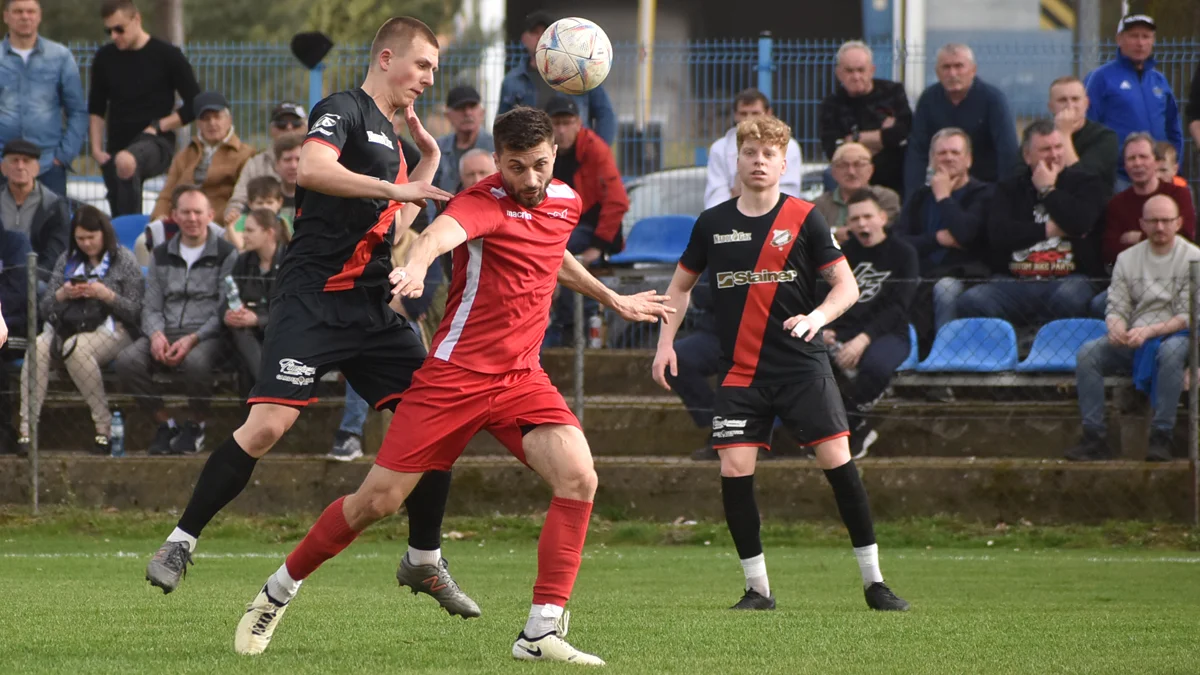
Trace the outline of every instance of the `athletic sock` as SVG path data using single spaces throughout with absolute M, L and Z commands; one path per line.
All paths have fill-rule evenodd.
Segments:
M 452 475 L 450 471 L 426 471 L 405 501 L 405 509 L 408 517 L 410 533 L 408 539 L 410 560 L 416 564 L 437 564 L 440 558 L 441 528 L 449 493 Z M 417 559 L 428 560 L 428 553 L 437 552 L 437 557 L 429 563 L 419 563 Z M 427 553 L 413 555 L 414 550 Z
M 168 542 L 181 542 L 187 544 L 190 552 L 194 552 L 197 545 L 197 537 L 191 535 L 180 528 L 176 527 L 166 540 Z
M 580 567 L 583 549 L 592 508 L 592 502 L 553 497 L 539 538 L 538 549 L 538 571 L 533 590 L 533 605 L 552 605 L 560 608 L 565 607 L 570 596 Z
M 303 581 L 294 579 L 289 572 L 285 563 L 269 578 L 266 585 L 268 597 L 278 605 L 288 604 L 295 595 Z
M 872 544 L 868 546 L 854 548 L 854 552 L 860 569 L 864 587 L 869 586 L 873 583 L 882 582 L 883 578 L 880 570 L 877 544 Z
M 177 529 L 197 539 L 212 518 L 244 490 L 250 479 L 258 460 L 245 452 L 231 436 L 213 451 L 202 470 L 187 506 L 178 523 Z
M 753 475 L 738 477 L 721 477 L 723 505 L 728 527 L 735 544 L 739 559 L 748 560 L 760 556 L 763 552 L 760 536 L 760 517 L 755 498 Z
M 765 597 L 770 597 L 770 588 L 768 579 L 764 554 L 760 554 L 751 558 L 740 560 L 745 577 L 747 590 L 752 590 Z
M 840 514 L 849 534 L 865 585 L 882 580 L 879 570 L 878 553 L 867 494 L 853 460 L 841 466 L 824 472 L 833 492 Z
M 550 634 L 556 631 L 556 622 L 563 615 L 565 607 L 554 604 L 538 604 L 534 603 L 531 607 L 525 627 L 523 631 L 525 637 L 531 640 L 535 640 Z
M 303 580 L 313 573 L 319 566 L 342 551 L 360 534 L 351 529 L 344 516 L 343 505 L 346 497 L 341 497 L 327 507 L 300 543 L 286 558 L 286 568 L 292 579 Z
M 413 565 L 430 565 L 437 566 L 441 559 L 441 549 L 439 548 L 429 551 L 415 548 L 409 544 L 406 556 Z

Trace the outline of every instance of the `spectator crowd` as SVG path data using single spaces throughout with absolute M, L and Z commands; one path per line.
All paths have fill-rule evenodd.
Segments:
M 837 51 L 835 90 L 819 104 L 818 137 L 829 165 L 828 188 L 814 207 L 829 223 L 863 290 L 859 303 L 821 335 L 832 349 L 853 425 L 852 448 L 860 457 L 877 437 L 867 415 L 909 353 L 911 324 L 924 355 L 939 329 L 958 318 L 1002 318 L 1025 332 L 1053 319 L 1094 317 L 1106 321 L 1109 336 L 1080 350 L 1079 392 L 1084 441 L 1066 454 L 1075 460 L 1108 458 L 1102 411 L 1104 374 L 1136 369 L 1143 344 L 1154 346 L 1159 369 L 1183 369 L 1179 319 L 1187 262 L 1197 258 L 1193 194 L 1178 174 L 1186 131 L 1200 148 L 1200 69 L 1183 114 L 1167 79 L 1155 67 L 1153 18 L 1138 13 L 1119 20 L 1116 56 L 1082 79 L 1064 74 L 1049 86 L 1046 115 L 1017 127 L 1003 90 L 979 77 L 974 53 L 966 44 L 947 44 L 936 52 L 936 80 L 910 105 L 902 84 L 877 77 L 870 45 L 850 40 Z M 229 100 L 221 91 L 203 90 L 181 49 L 147 33 L 133 0 L 103 0 L 99 13 L 110 42 L 95 52 L 87 96 L 70 50 L 37 34 L 42 10 L 38 0 L 2 0 L 7 34 L 0 46 L 0 303 L 12 334 L 24 331 L 28 276 L 22 271 L 28 251 L 38 253 L 38 357 L 22 364 L 20 421 L 0 437 L 0 450 L 21 451 L 43 402 L 53 364 L 61 364 L 92 412 L 96 452 L 107 452 L 112 423 L 104 388 L 105 368 L 157 424 L 150 452 L 183 455 L 202 449 L 215 372 L 230 363 L 247 389 L 258 371 L 274 276 L 291 235 L 300 152 L 308 119 L 304 106 L 280 100 L 268 117 L 269 148 L 256 148 L 238 136 Z M 617 115 L 603 86 L 576 97 L 552 91 L 533 69 L 533 47 L 552 18 L 537 11 L 526 18 L 520 40 L 530 54 L 503 77 L 498 114 L 522 104 L 542 107 L 552 118 L 557 149 L 554 177 L 576 189 L 584 214 L 567 247 L 583 264 L 600 266 L 622 250 L 630 202 L 614 155 Z M 442 161 L 434 183 L 451 192 L 467 189 L 495 170 L 483 99 L 473 86 L 450 87 L 443 110 L 451 132 L 437 139 Z M 718 353 L 700 291 L 689 334 L 676 344 L 680 372 L 675 386 L 699 426 L 706 426 Z M 736 132 L 733 126 L 709 147 L 703 202 L 706 208 L 738 196 Z M 67 177 L 85 145 L 101 169 L 109 213 L 67 199 Z M 442 315 L 449 264 L 433 267 L 424 297 L 393 305 L 428 337 Z M 365 401 L 347 389 L 345 413 L 330 454 L 340 460 L 360 456 Z M 1173 377 L 1155 379 L 1156 413 L 1151 458 L 1162 458 L 1175 412 L 1162 409 L 1183 385 Z M 546 346 L 572 343 L 574 295 L 562 291 L 555 301 Z M 733 97 L 730 122 L 773 113 L 769 97 L 751 88 Z M 131 248 L 120 245 L 109 217 L 145 213 L 151 220 Z M 800 195 L 802 152 L 794 139 L 788 146 L 782 192 Z M 185 389 L 187 410 L 172 411 L 161 399 L 163 376 Z M 155 176 L 166 176 L 156 202 L 143 204 L 142 185 Z M 414 235 L 410 230 L 393 242 L 399 260 Z M 432 203 L 412 227 L 419 232 L 438 211 Z M 0 351 L 0 376 L 20 354 Z M 0 396 L 0 420 L 11 420 L 11 402 Z M 404 144 L 408 167 L 418 164 L 416 149 Z M 177 149 L 177 132 L 190 125 L 189 141 Z

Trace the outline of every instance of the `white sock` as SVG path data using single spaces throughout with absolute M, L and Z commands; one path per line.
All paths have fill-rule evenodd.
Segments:
M 550 604 L 541 605 L 533 604 L 531 608 L 524 631 L 525 637 L 529 639 L 538 639 L 556 631 L 556 622 L 564 614 L 564 607 Z
M 854 553 L 858 563 L 862 577 L 864 587 L 868 586 L 876 582 L 882 582 L 883 578 L 880 569 L 877 544 L 873 544 L 868 546 L 854 548 Z
M 765 554 L 761 554 L 747 559 L 740 560 L 743 569 L 746 581 L 746 589 L 753 590 L 765 597 L 770 597 L 770 590 L 765 561 Z
M 441 559 L 441 548 L 430 551 L 425 551 L 408 546 L 407 556 L 412 564 L 417 565 L 430 565 L 437 566 Z
M 285 563 L 267 580 L 267 592 L 271 599 L 284 604 L 288 603 L 294 597 L 304 580 L 297 581 L 290 576 Z
M 194 552 L 197 545 L 197 538 L 176 527 L 166 540 L 168 542 L 182 542 L 187 543 L 190 552 Z

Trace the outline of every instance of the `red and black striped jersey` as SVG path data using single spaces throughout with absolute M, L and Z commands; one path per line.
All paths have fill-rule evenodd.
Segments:
M 394 217 L 403 204 L 380 199 L 337 197 L 297 187 L 294 234 L 278 274 L 277 287 L 285 292 L 342 291 L 357 287 L 386 285 L 387 274 L 393 269 L 390 258 Z M 340 164 L 353 172 L 396 183 L 407 183 L 407 173 L 400 143 L 394 132 L 392 123 L 381 111 L 369 95 L 360 88 L 333 94 L 319 102 L 311 111 L 309 129 L 305 143 L 320 143 L 338 151 Z
M 739 387 L 776 385 L 832 375 L 825 345 L 816 337 L 811 343 L 794 337 L 782 327 L 785 320 L 798 314 L 807 314 L 818 307 L 817 275 L 845 258 L 824 219 L 809 202 L 782 194 L 777 205 L 770 212 L 754 218 L 740 212 L 735 198 L 704 211 L 696 221 L 688 245 L 678 264 L 693 274 L 709 271 L 717 333 L 722 349 L 720 385 Z

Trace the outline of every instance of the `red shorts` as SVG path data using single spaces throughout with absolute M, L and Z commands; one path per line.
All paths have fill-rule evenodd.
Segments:
M 522 427 L 549 424 L 580 426 L 578 420 L 544 370 L 519 370 L 498 374 L 477 373 L 430 356 L 414 375 L 411 386 L 402 394 L 386 436 L 377 455 L 376 464 L 390 470 L 407 473 L 417 473 L 429 470 L 449 470 L 474 434 L 486 429 L 518 459 L 525 463 Z

